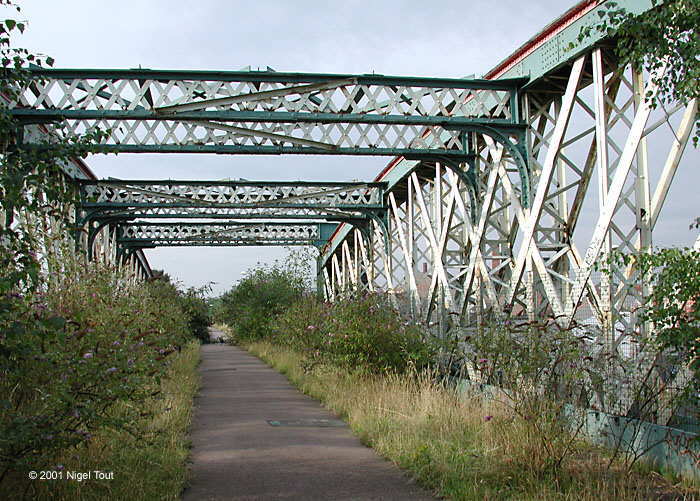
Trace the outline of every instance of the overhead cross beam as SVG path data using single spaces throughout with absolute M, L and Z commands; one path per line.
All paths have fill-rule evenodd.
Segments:
M 40 68 L 30 70 L 30 82 L 22 94 L 21 102 L 9 104 L 9 113 L 25 124 L 61 124 L 54 130 L 65 136 L 74 136 L 99 128 L 109 132 L 103 144 L 104 151 L 137 152 L 197 152 L 253 154 L 411 155 L 439 155 L 463 158 L 470 153 L 465 134 L 476 127 L 487 127 L 504 137 L 522 133 L 524 129 L 518 106 L 518 90 L 528 80 L 521 78 L 496 80 L 399 77 L 376 75 L 315 74 L 242 71 L 73 70 Z
M 291 182 L 243 181 L 182 181 L 112 180 L 80 181 L 80 206 L 85 220 L 111 218 L 131 219 L 136 218 L 202 218 L 225 219 L 238 218 L 305 219 L 315 218 L 341 220 L 381 216 L 387 211 L 384 194 L 385 182 L 313 182 L 295 181 Z
M 319 248 L 325 245 L 336 229 L 338 224 L 326 223 L 261 223 L 239 222 L 207 223 L 146 223 L 140 222 L 120 225 L 117 236 L 118 245 L 123 248 L 146 248 L 166 246 L 235 246 L 268 245 L 313 245 Z

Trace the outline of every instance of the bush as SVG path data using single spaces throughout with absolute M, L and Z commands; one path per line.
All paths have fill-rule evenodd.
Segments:
M 403 372 L 412 367 L 420 369 L 431 363 L 436 353 L 435 347 L 415 324 L 403 321 L 398 312 L 390 305 L 387 297 L 375 294 L 353 296 L 334 303 L 324 303 L 311 296 L 304 297 L 276 319 L 275 335 L 271 341 L 289 346 L 306 354 L 310 361 L 332 364 L 339 367 L 371 373 L 394 372 Z
M 160 288 L 131 283 L 115 269 L 92 265 L 85 267 L 76 264 L 73 270 L 47 291 L 23 295 L 9 292 L 0 298 L 0 435 L 0 481 L 8 472 L 30 467 L 37 470 L 50 467 L 56 456 L 67 448 L 89 441 L 98 429 L 114 428 L 132 431 L 132 425 L 142 413 L 139 404 L 151 395 L 167 367 L 168 355 L 179 349 L 189 338 L 187 319 L 178 304 Z M 127 412 L 113 413 L 112 409 L 120 402 L 128 402 Z
M 180 291 L 172 281 L 169 275 L 160 270 L 154 270 L 153 278 L 148 281 L 148 286 L 152 293 L 166 298 L 174 304 L 178 304 L 187 319 L 188 328 L 191 335 L 195 337 L 204 343 L 209 343 L 209 333 L 208 328 L 212 323 L 209 312 L 209 306 L 203 294 L 208 291 L 208 287 L 196 288 L 191 287 L 184 292 Z
M 246 341 L 259 340 L 269 338 L 273 335 L 277 315 L 281 313 L 302 297 L 303 291 L 303 281 L 297 278 L 293 273 L 277 266 L 268 269 L 262 268 L 251 270 L 233 289 L 222 296 L 221 301 L 222 320 L 233 328 L 235 338 Z

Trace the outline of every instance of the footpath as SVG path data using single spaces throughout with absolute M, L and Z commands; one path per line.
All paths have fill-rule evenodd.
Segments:
M 191 485 L 184 493 L 183 501 L 226 500 L 397 500 L 406 501 L 435 499 L 415 485 L 394 465 L 378 456 L 373 450 L 362 445 L 345 424 L 314 400 L 295 389 L 285 377 L 241 349 L 223 344 L 210 344 L 202 346 L 202 362 L 199 369 L 202 377 L 201 389 L 196 399 L 192 436 Z

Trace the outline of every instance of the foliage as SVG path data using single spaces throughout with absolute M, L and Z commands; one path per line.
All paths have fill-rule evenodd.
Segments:
M 203 343 L 209 342 L 209 326 L 212 324 L 209 309 L 209 305 L 204 296 L 205 289 L 191 287 L 180 294 L 180 303 L 185 314 L 188 318 L 188 324 L 190 332 Z
M 295 248 L 291 247 L 285 247 L 286 255 L 282 262 L 282 266 L 291 276 L 298 277 L 306 291 L 311 292 L 316 290 L 316 259 L 318 255 L 318 251 L 314 248 L 310 246 L 299 246 Z
M 639 15 L 635 15 L 618 6 L 615 2 L 607 2 L 604 10 L 600 11 L 601 21 L 596 25 L 583 28 L 579 35 L 579 42 L 590 35 L 594 30 L 616 38 L 616 53 L 622 65 L 631 64 L 634 68 L 643 69 L 651 73 L 667 64 L 666 72 L 656 77 L 655 81 L 659 86 L 659 92 L 657 96 L 652 97 L 652 105 L 676 101 L 686 104 L 693 99 L 700 98 L 700 40 L 697 30 L 700 25 L 700 0 L 652 0 L 653 8 Z M 696 133 L 693 140 L 696 145 L 700 135 L 700 113 L 696 119 Z
M 188 325 L 190 333 L 202 342 L 206 344 L 209 340 L 209 333 L 208 328 L 211 324 L 210 310 L 208 302 L 203 295 L 209 291 L 209 287 L 196 288 L 192 287 L 184 291 L 180 291 L 177 286 L 173 283 L 169 275 L 161 270 L 153 270 L 153 277 L 148 281 L 150 289 L 178 304 L 188 320 Z
M 249 270 L 241 281 L 230 291 L 224 294 L 221 298 L 222 320 L 233 328 L 235 337 L 240 340 L 254 340 L 266 338 L 272 336 L 276 315 L 281 313 L 301 297 L 304 289 L 304 278 L 298 277 L 278 263 L 268 268 L 260 267 Z
M 392 372 L 404 372 L 410 368 L 420 369 L 429 365 L 434 359 L 436 351 L 423 332 L 416 324 L 405 322 L 390 304 L 387 297 L 377 294 L 358 295 L 332 303 L 324 303 L 312 296 L 307 296 L 294 304 L 276 319 L 275 335 L 269 338 L 274 342 L 284 344 L 305 353 L 311 363 L 322 363 L 371 373 Z
M 137 433 L 134 424 L 142 413 L 139 404 L 147 399 L 167 367 L 168 356 L 179 349 L 188 338 L 187 319 L 171 297 L 160 290 L 137 284 L 133 285 L 118 271 L 96 265 L 85 267 L 76 262 L 72 271 L 46 291 L 33 294 L 5 294 L 0 302 L 0 401 L 3 411 L 0 415 L 0 479 L 10 471 L 48 467 L 55 456 L 70 447 L 89 441 L 98 429 L 111 428 Z M 111 412 L 114 406 L 125 402 L 130 403 L 123 412 L 116 415 Z
M 27 225 L 14 225 L 16 216 L 20 215 L 26 219 L 51 217 L 65 224 L 69 214 L 61 208 L 76 198 L 75 189 L 67 182 L 61 166 L 74 158 L 85 157 L 88 153 L 96 150 L 105 133 L 98 130 L 90 131 L 81 136 L 61 137 L 59 126 L 54 134 L 42 136 L 37 147 L 29 148 L 21 144 L 25 131 L 24 126 L 9 113 L 7 105 L 18 100 L 29 84 L 28 64 L 52 66 L 53 61 L 50 57 L 33 55 L 25 49 L 12 47 L 11 34 L 24 31 L 25 23 L 7 19 L 0 22 L 0 57 L 2 77 L 0 81 L 0 143 L 0 210 L 5 220 L 0 222 L 0 294 L 20 289 L 30 290 L 38 285 L 40 267 L 35 255 L 37 244 L 34 232 L 26 231 Z M 9 0 L 1 0 L 0 5 L 14 8 L 19 12 L 20 8 Z
M 695 376 L 692 380 L 696 391 L 700 389 L 700 303 L 700 251 L 688 248 L 662 248 L 650 253 L 642 253 L 634 255 L 616 254 L 610 259 L 627 264 L 634 262 L 640 276 L 645 279 L 650 289 L 649 296 L 639 312 L 640 321 L 651 323 L 653 336 L 645 341 L 653 344 L 661 351 L 668 350 L 680 357 L 680 365 L 693 371 Z
M 135 435 L 124 430 L 104 429 L 97 432 L 90 441 L 73 451 L 67 451 L 58 458 L 54 470 L 65 478 L 68 471 L 79 472 L 93 471 L 114 472 L 112 480 L 100 480 L 93 478 L 81 482 L 73 481 L 28 481 L 24 477 L 17 479 L 17 484 L 9 484 L 0 489 L 0 497 L 7 491 L 8 498 L 18 499 L 16 493 L 26 486 L 26 498 L 34 500 L 52 500 L 56 501 L 126 499 L 134 501 L 179 500 L 187 477 L 187 460 L 190 451 L 189 434 L 193 408 L 192 401 L 198 387 L 197 365 L 200 357 L 200 344 L 195 340 L 182 347 L 181 353 L 174 354 L 159 387 L 151 384 L 155 395 L 139 405 L 145 411 L 133 425 L 141 431 Z M 116 405 L 112 412 L 118 414 L 129 411 L 129 402 Z
M 58 225 L 53 234 L 67 233 L 71 229 L 69 209 L 77 193 L 61 166 L 97 150 L 106 133 L 96 130 L 68 139 L 62 133 L 61 124 L 51 124 L 50 132 L 32 139 L 33 146 L 23 144 L 26 126 L 16 120 L 8 110 L 25 91 L 29 83 L 28 64 L 52 66 L 52 59 L 11 46 L 10 34 L 25 30 L 25 23 L 8 19 L 0 22 L 0 95 L 0 213 L 3 217 L 0 226 L 0 409 L 0 483 L 25 468 L 48 469 L 56 458 L 72 448 L 90 442 L 97 432 L 117 429 L 143 439 L 143 431 L 136 425 L 146 412 L 140 406 L 158 391 L 158 385 L 171 357 L 188 338 L 187 317 L 167 289 L 135 284 L 119 270 L 92 265 L 86 266 L 71 252 L 52 257 L 45 242 L 55 243 L 45 228 Z M 0 0 L 0 6 L 19 8 L 10 0 Z M 58 263 L 58 273 L 50 274 L 52 261 Z
M 572 431 L 565 417 L 567 405 L 589 404 L 584 400 L 592 387 L 586 381 L 592 381 L 594 386 L 600 386 L 601 380 L 597 365 L 598 359 L 593 357 L 594 347 L 590 342 L 590 337 L 577 335 L 570 329 L 562 329 L 555 322 L 494 325 L 486 326 L 467 340 L 470 348 L 467 357 L 472 368 L 472 380 L 498 387 L 506 403 L 521 420 L 530 433 L 542 439 L 541 450 L 545 453 L 549 467 L 557 469 L 571 451 L 578 431 Z

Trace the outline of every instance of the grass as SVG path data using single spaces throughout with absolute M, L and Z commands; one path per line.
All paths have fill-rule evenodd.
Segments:
M 33 481 L 25 494 L 28 498 L 39 500 L 47 499 L 71 501 L 78 500 L 179 500 L 187 478 L 187 460 L 190 445 L 188 435 L 192 414 L 193 398 L 198 388 L 199 381 L 196 369 L 200 359 L 200 342 L 191 342 L 173 360 L 167 376 L 161 382 L 159 394 L 148 402 L 144 409 L 151 415 L 135 425 L 150 432 L 148 440 L 138 439 L 124 431 L 105 430 L 97 434 L 87 445 L 69 453 L 61 460 L 64 476 L 69 472 L 85 472 L 97 470 L 114 472 L 112 480 L 98 480 L 94 478 L 80 482 L 73 480 Z
M 700 492 L 692 485 L 677 483 L 647 468 L 637 467 L 629 473 L 619 464 L 607 469 L 608 458 L 605 450 L 575 440 L 573 450 L 558 468 L 553 468 L 546 449 L 553 442 L 531 422 L 515 417 L 507 406 L 475 394 L 458 396 L 454 391 L 439 384 L 429 374 L 393 375 L 374 377 L 350 374 L 331 367 L 308 367 L 301 354 L 267 343 L 253 343 L 244 347 L 284 374 L 301 390 L 318 399 L 348 422 L 355 434 L 367 445 L 372 447 L 381 455 L 412 473 L 418 482 L 441 497 L 457 500 L 595 500 L 700 499 Z

